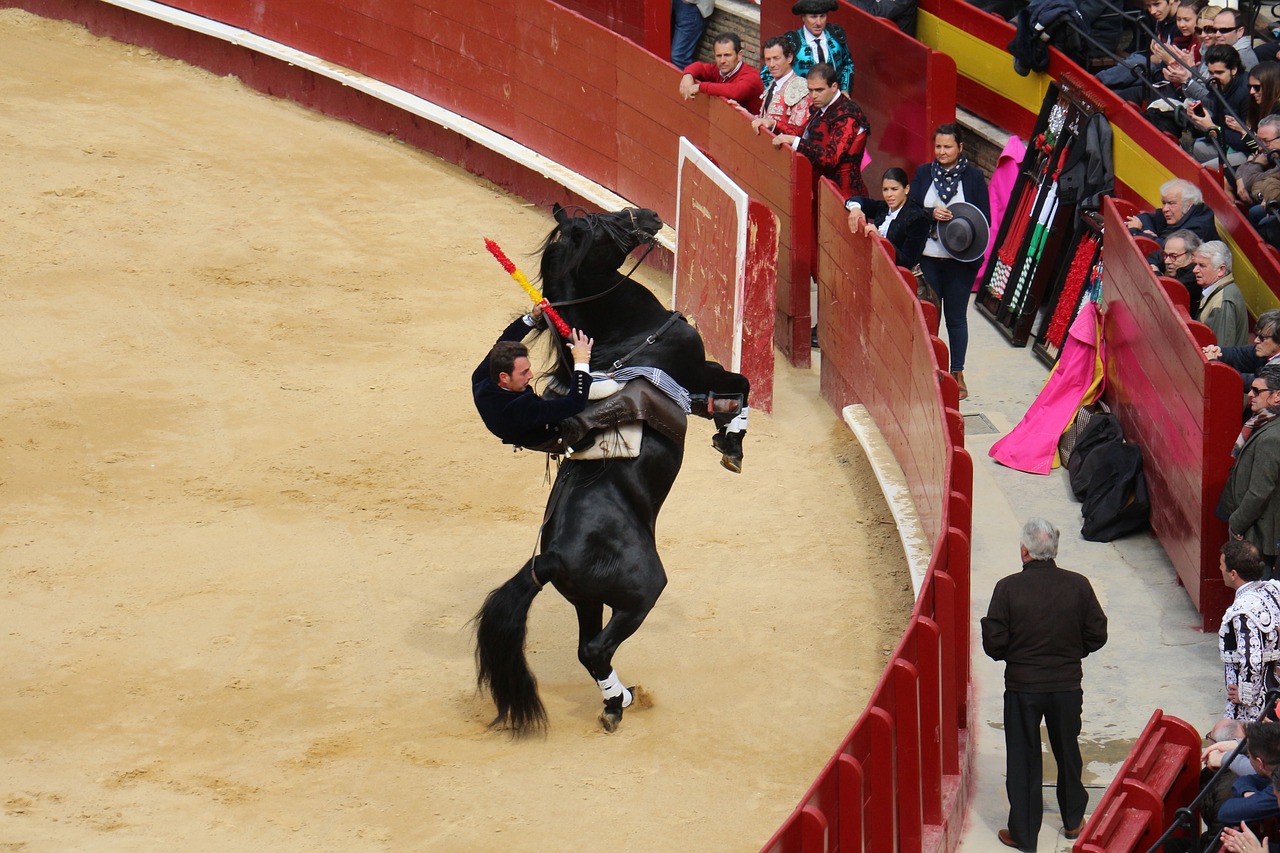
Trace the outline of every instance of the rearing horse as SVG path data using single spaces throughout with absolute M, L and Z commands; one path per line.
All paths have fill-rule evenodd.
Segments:
M 544 586 L 551 583 L 577 610 L 579 629 L 578 658 L 601 689 L 605 704 L 599 720 L 606 731 L 614 732 L 634 695 L 619 679 L 611 663 L 617 648 L 641 626 L 668 581 L 655 542 L 656 519 L 682 465 L 683 444 L 646 425 L 639 455 L 635 459 L 565 460 L 560 466 L 548 502 L 541 538 L 541 553 L 529 560 L 510 580 L 490 593 L 477 617 L 478 684 L 492 694 L 498 713 L 491 726 L 507 726 L 518 736 L 546 729 L 546 714 L 524 654 L 527 615 L 533 599 Z M 618 271 L 626 256 L 641 243 L 651 243 L 663 224 L 655 211 L 631 208 L 617 213 L 571 216 L 556 204 L 557 225 L 544 242 L 541 267 L 543 294 L 571 325 L 595 337 L 591 369 L 608 373 L 624 366 L 659 368 L 694 396 L 694 413 L 715 420 L 718 430 L 712 441 L 727 469 L 740 472 L 749 388 L 748 379 L 707 360 L 700 333 L 646 289 Z M 554 374 L 567 386 L 571 367 L 562 354 Z M 603 620 L 605 606 L 612 611 L 607 623 Z

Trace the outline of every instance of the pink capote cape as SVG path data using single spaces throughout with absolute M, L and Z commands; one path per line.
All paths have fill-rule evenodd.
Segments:
M 1057 450 L 1059 438 L 1071 423 L 1080 407 L 1094 402 L 1100 397 L 1105 386 L 1104 361 L 1104 344 L 1101 338 L 1101 319 L 1094 302 L 1086 302 L 1070 328 L 1060 357 L 1040 394 L 1016 427 L 992 446 L 989 456 L 1007 467 L 1026 472 L 1047 475 L 1058 465 Z
M 989 194 L 991 215 L 989 244 L 984 257 L 984 268 L 995 249 L 995 245 L 1003 218 L 1008 208 L 1013 190 L 1026 149 L 1026 143 L 1016 136 L 1011 136 L 998 158 L 989 187 Z M 974 292 L 978 291 L 983 276 L 978 276 L 974 286 Z

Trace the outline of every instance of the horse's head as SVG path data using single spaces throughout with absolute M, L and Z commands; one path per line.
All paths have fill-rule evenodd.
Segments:
M 657 213 L 649 209 L 629 208 L 614 213 L 586 213 L 579 210 L 573 214 L 556 203 L 552 210 L 557 223 L 543 246 L 542 278 L 549 292 L 573 282 L 574 293 L 548 292 L 548 297 L 587 296 L 594 285 L 605 287 L 611 285 L 614 277 L 608 275 L 618 269 L 628 254 L 638 246 L 653 243 L 663 223 Z

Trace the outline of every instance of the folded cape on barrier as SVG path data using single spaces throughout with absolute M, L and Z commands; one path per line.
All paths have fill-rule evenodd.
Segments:
M 1105 384 L 1103 343 L 1101 337 L 1101 320 L 1094 302 L 1086 302 L 1070 328 L 1059 359 L 1040 394 L 1016 427 L 992 446 L 988 455 L 1005 466 L 1025 472 L 1048 475 L 1055 465 L 1059 438 L 1071 423 L 1080 407 L 1092 403 L 1100 397 Z

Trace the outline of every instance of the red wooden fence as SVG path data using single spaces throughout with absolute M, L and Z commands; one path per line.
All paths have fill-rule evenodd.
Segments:
M 1105 207 L 1107 237 L 1104 243 L 1104 332 L 1108 386 L 1104 397 L 1122 423 L 1126 438 L 1142 447 L 1145 477 L 1152 501 L 1152 526 L 1202 617 L 1205 630 L 1216 630 L 1230 595 L 1217 571 L 1219 546 L 1226 538 L 1225 525 L 1213 513 L 1231 463 L 1230 450 L 1241 426 L 1242 381 L 1235 370 L 1219 362 L 1207 362 L 1199 347 L 1212 336 L 1202 325 L 1189 320 L 1184 309 L 1179 311 L 1168 293 L 1186 290 L 1174 281 L 1168 291 L 1147 265 L 1143 252 L 1129 235 L 1115 202 L 1108 200 Z
M 1200 736 L 1194 728 L 1180 719 L 1166 716 L 1156 710 L 1110 785 L 1099 801 L 1072 849 L 1074 853 L 1139 853 L 1150 849 L 1175 819 L 1177 809 L 1190 803 L 1200 789 Z M 1188 827 L 1182 837 L 1196 838 L 1196 827 Z

